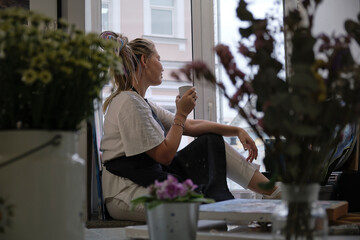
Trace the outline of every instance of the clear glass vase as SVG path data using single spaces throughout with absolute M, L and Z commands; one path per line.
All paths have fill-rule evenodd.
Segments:
M 318 184 L 301 185 L 283 184 L 281 185 L 282 195 L 282 202 L 276 208 L 272 216 L 272 229 L 273 239 L 300 240 L 310 240 L 327 239 L 328 231 L 328 221 L 325 209 L 319 206 L 318 202 L 318 198 L 320 187 Z

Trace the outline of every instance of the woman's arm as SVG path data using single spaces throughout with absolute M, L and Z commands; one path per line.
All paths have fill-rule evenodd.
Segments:
M 182 98 L 178 96 L 176 100 L 177 111 L 175 117 L 173 124 L 169 130 L 164 141 L 160 144 L 152 149 L 146 152 L 151 158 L 160 163 L 164 165 L 170 165 L 178 149 L 184 131 L 185 123 L 188 114 L 192 111 L 195 106 L 196 94 L 194 87 L 186 92 Z
M 175 120 L 174 123 L 168 132 L 165 139 L 161 144 L 146 152 L 151 158 L 160 163 L 164 165 L 170 165 L 175 155 L 180 144 L 181 139 L 183 132 L 183 128 L 182 124 L 185 122 L 186 118 L 183 116 L 176 114 L 176 118 L 180 120 L 179 121 Z
M 251 162 L 257 158 L 258 152 L 257 148 L 254 141 L 252 139 L 244 129 L 238 127 L 221 124 L 209 121 L 203 120 L 194 120 L 188 119 L 185 124 L 184 135 L 196 137 L 203 134 L 208 133 L 214 133 L 223 136 L 237 136 L 239 139 L 245 150 L 249 150 L 249 155 L 246 160 Z

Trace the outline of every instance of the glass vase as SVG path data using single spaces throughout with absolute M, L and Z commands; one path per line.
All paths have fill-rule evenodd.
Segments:
M 318 201 L 318 197 L 320 188 L 319 184 L 299 185 L 283 184 L 281 185 L 282 195 L 282 201 L 276 208 L 272 216 L 272 229 L 273 239 L 290 240 L 310 240 L 327 239 L 328 231 L 328 221 L 325 209 L 319 206 Z

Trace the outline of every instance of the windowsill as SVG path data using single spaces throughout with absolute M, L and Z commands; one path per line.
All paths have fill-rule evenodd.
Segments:
M 153 35 L 143 35 L 142 37 L 152 40 L 154 43 L 163 44 L 171 44 L 178 45 L 180 51 L 185 51 L 185 47 L 187 39 L 185 38 L 170 37 Z

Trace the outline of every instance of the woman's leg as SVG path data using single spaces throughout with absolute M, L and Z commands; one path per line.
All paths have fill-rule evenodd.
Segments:
M 226 142 L 225 143 L 226 160 L 227 168 L 227 176 L 232 180 L 240 185 L 246 189 L 249 189 L 258 193 L 266 195 L 270 195 L 277 189 L 276 185 L 273 189 L 265 190 L 259 187 L 259 183 L 263 183 L 269 181 L 264 175 L 259 172 L 259 165 L 252 163 L 247 162 L 244 157 Z
M 123 189 L 120 192 L 112 197 L 107 197 L 104 199 L 107 210 L 110 216 L 115 219 L 122 220 L 142 221 L 145 222 L 146 220 L 146 214 L 144 205 L 140 204 L 135 206 L 133 210 L 131 208 L 131 202 L 132 200 L 149 193 L 148 189 L 140 186 L 127 179 L 125 179 L 116 176 L 116 178 L 112 178 L 114 184 L 117 180 L 123 184 L 115 184 L 113 185 Z
M 173 161 L 170 166 L 163 166 L 168 172 L 180 176 L 183 180 L 190 178 L 198 187 L 197 191 L 204 194 L 207 197 L 212 198 L 216 201 L 220 201 L 232 199 L 234 198 L 228 188 L 226 180 L 226 161 L 224 141 L 222 136 L 214 134 L 205 134 L 200 136 L 183 149 L 177 153 Z
M 130 208 L 128 204 L 121 200 L 116 198 L 110 198 L 106 200 L 106 207 L 108 211 L 110 216 L 114 219 L 121 220 L 126 220 L 137 221 L 146 222 L 146 215 L 145 210 L 143 206 L 138 206 L 134 211 L 130 210 Z

